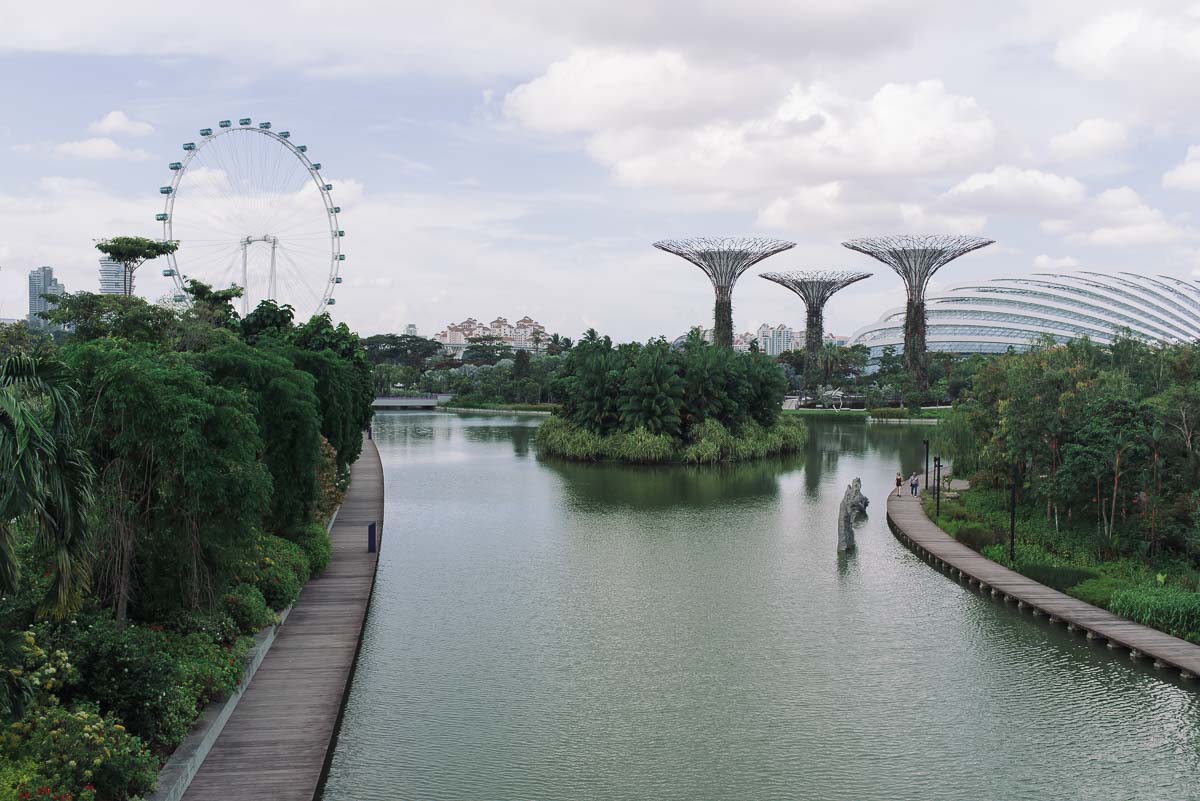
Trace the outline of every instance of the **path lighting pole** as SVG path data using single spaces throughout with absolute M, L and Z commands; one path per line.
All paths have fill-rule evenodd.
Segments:
M 934 456 L 935 478 L 935 519 L 940 519 L 940 487 L 941 465 L 941 456 Z
M 923 443 L 925 451 L 924 485 L 927 489 L 929 481 L 929 449 L 930 443 L 928 439 L 924 439 Z
M 1010 524 L 1009 551 L 1010 563 L 1015 564 L 1015 515 L 1016 493 L 1016 484 L 1017 474 L 1015 465 L 1014 465 L 1011 478 L 1010 487 Z

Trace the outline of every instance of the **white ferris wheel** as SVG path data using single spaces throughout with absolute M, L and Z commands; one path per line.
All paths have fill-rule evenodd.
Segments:
M 305 145 L 293 144 L 289 131 L 274 131 L 270 122 L 253 123 L 250 118 L 220 121 L 217 128 L 201 128 L 199 141 L 183 143 L 184 160 L 171 163 L 172 183 L 160 188 L 166 206 L 155 218 L 163 224 L 163 240 L 178 242 L 178 251 L 170 256 L 163 274 L 173 279 L 181 301 L 186 280 L 195 279 L 221 290 L 235 284 L 243 288 L 241 313 L 245 315 L 264 299 L 291 306 L 299 314 L 319 314 L 335 303 L 334 288 L 343 281 L 338 272 L 345 256 L 341 251 L 340 207 L 333 204 L 332 187 L 320 174 L 321 164 L 310 159 Z

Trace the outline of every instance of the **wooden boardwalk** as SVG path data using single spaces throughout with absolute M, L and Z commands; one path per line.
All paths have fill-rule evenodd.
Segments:
M 1131 621 L 1052 589 L 996 563 L 952 538 L 933 523 L 924 512 L 918 499 L 907 494 L 898 496 L 890 492 L 887 503 L 887 518 L 893 533 L 925 560 L 964 583 L 1023 608 L 1030 608 L 1034 615 L 1046 615 L 1050 623 L 1061 623 L 1085 633 L 1088 638 L 1105 640 L 1112 649 L 1127 649 L 1134 658 L 1153 659 L 1156 667 L 1169 667 L 1179 670 L 1183 678 L 1194 678 L 1200 674 L 1200 646 Z
M 365 439 L 362 455 L 352 467 L 352 483 L 332 529 L 333 555 L 329 566 L 322 576 L 309 582 L 220 736 L 184 796 L 185 801 L 313 801 L 320 780 L 354 662 L 373 585 L 378 553 L 367 552 L 367 522 L 377 520 L 379 534 L 383 534 L 384 486 L 381 460 L 373 442 Z

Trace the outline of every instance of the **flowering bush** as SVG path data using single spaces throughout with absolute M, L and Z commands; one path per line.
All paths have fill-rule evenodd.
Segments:
M 271 535 L 263 535 L 262 540 L 263 551 L 258 573 L 257 584 L 270 608 L 280 610 L 290 607 L 296 600 L 303 584 L 308 579 L 310 570 L 307 558 L 299 546 L 285 539 Z
M 262 592 L 258 587 L 251 584 L 239 584 L 224 595 L 225 609 L 233 619 L 241 632 L 251 634 L 268 625 L 277 622 L 278 618 L 267 605 Z
M 18 799 L 58 799 L 62 801 L 91 801 L 98 798 L 107 801 L 122 801 L 152 790 L 157 780 L 158 761 L 139 738 L 129 733 L 113 715 L 100 715 L 95 705 L 83 704 L 71 710 L 57 704 L 35 708 L 20 722 L 10 727 L 20 740 L 15 752 L 31 761 L 35 768 L 34 776 L 18 787 Z
M 187 671 L 177 651 L 171 647 L 170 636 L 159 626 L 150 627 L 131 624 L 122 627 L 109 615 L 99 614 L 58 625 L 44 624 L 42 637 L 69 653 L 83 679 L 77 682 L 68 682 L 60 694 L 64 702 L 91 701 L 120 718 L 129 729 L 157 751 L 170 751 L 182 741 L 197 715 L 197 698 L 187 680 Z
M 179 679 L 188 689 L 198 711 L 214 698 L 227 696 L 239 687 L 244 671 L 246 654 L 253 641 L 251 637 L 239 637 L 232 645 L 223 645 L 215 642 L 205 634 L 198 632 L 169 640 L 169 650 L 176 658 L 180 673 Z
M 320 575 L 328 565 L 331 558 L 331 541 L 326 527 L 315 522 L 302 528 L 294 538 L 297 544 L 302 548 L 307 559 L 311 574 L 304 579 L 314 578 Z

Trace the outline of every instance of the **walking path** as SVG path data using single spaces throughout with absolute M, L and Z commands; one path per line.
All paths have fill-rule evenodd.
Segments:
M 1007 602 L 1016 602 L 1019 608 L 1030 607 L 1035 615 L 1046 615 L 1051 623 L 1064 623 L 1071 629 L 1085 631 L 1089 639 L 1105 639 L 1111 649 L 1126 648 L 1134 658 L 1146 657 L 1154 660 L 1155 667 L 1171 667 L 1180 671 L 1182 678 L 1193 678 L 1200 674 L 1200 646 L 1131 621 L 1052 589 L 992 561 L 952 538 L 933 523 L 924 512 L 918 498 L 890 493 L 887 502 L 887 518 L 894 534 L 925 560 L 962 581 Z
M 332 529 L 332 559 L 324 574 L 307 584 L 225 728 L 183 797 L 187 801 L 312 801 L 317 790 L 353 666 L 374 581 L 378 553 L 367 552 L 367 522 L 378 521 L 378 533 L 383 534 L 384 484 L 380 458 L 374 442 L 364 439 L 362 455 L 352 467 L 351 485 Z

